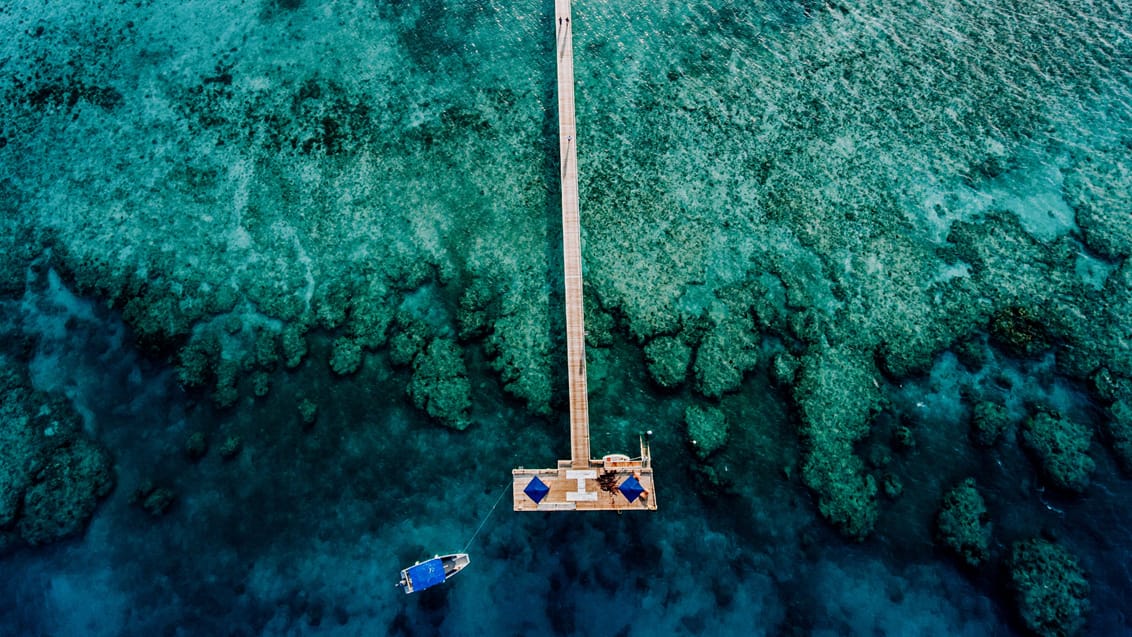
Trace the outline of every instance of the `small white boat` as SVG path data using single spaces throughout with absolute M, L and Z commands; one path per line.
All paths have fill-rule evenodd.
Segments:
M 471 562 L 467 553 L 455 553 L 436 557 L 416 564 L 401 571 L 401 580 L 398 584 L 408 594 L 421 591 L 443 583 L 467 566 Z

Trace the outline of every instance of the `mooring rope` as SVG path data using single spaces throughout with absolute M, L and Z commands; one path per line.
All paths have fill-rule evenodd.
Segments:
M 497 507 L 499 503 L 507 492 L 507 488 L 511 486 L 511 482 L 507 481 L 492 507 L 480 523 L 464 547 L 461 552 L 466 553 L 471 544 Z

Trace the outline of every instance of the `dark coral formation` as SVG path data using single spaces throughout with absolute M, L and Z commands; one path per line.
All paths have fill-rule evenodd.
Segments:
M 862 539 L 872 531 L 877 517 L 877 484 L 875 478 L 866 472 L 864 462 L 854 451 L 854 445 L 868 435 L 873 418 L 883 405 L 883 398 L 876 380 L 878 374 L 869 356 L 862 352 L 829 349 L 809 354 L 803 358 L 799 379 L 793 391 L 801 416 L 805 455 L 802 471 L 803 482 L 818 494 L 818 507 L 823 516 L 850 538 Z
M 509 299 L 503 303 L 502 313 L 493 323 L 494 328 L 486 342 L 486 350 L 491 356 L 491 367 L 497 372 L 506 391 L 525 401 L 535 413 L 549 414 L 552 392 L 552 348 L 546 337 L 546 327 L 550 322 L 549 307 L 540 299 L 529 297 L 519 298 L 509 295 Z
M 1121 399 L 1113 403 L 1109 408 L 1110 417 L 1105 421 L 1105 426 L 1109 443 L 1122 469 L 1128 473 L 1132 473 L 1132 409 L 1127 400 Z
M 159 485 L 150 480 L 144 480 L 131 494 L 129 500 L 131 504 L 140 508 L 153 517 L 159 517 L 167 513 L 176 501 L 177 497 L 175 492 L 171 488 Z
M 354 339 L 344 337 L 335 340 L 333 345 L 329 363 L 331 370 L 338 375 L 349 375 L 355 373 L 362 364 L 363 352 L 361 345 Z
M 887 497 L 894 500 L 900 497 L 904 491 L 904 484 L 902 479 L 897 475 L 893 473 L 886 473 L 881 480 L 881 486 L 882 490 Z
M 1025 307 L 1012 306 L 1004 308 L 991 316 L 990 327 L 991 341 L 1013 355 L 1023 357 L 1034 357 L 1047 350 L 1051 347 L 1050 337 L 1045 327 L 1032 310 Z
M 796 357 L 787 352 L 778 352 L 773 357 L 771 365 L 771 377 L 779 386 L 789 387 L 794 383 L 799 367 L 799 361 Z
M 991 527 L 985 502 L 978 490 L 974 478 L 968 478 L 944 494 L 936 520 L 936 539 L 969 566 L 978 567 L 986 561 L 991 537 Z
M 970 424 L 970 437 L 977 446 L 984 447 L 992 447 L 999 441 L 1010 424 L 1009 414 L 1003 405 L 987 401 L 981 401 L 974 406 Z
M 237 435 L 229 435 L 224 439 L 219 448 L 220 457 L 224 460 L 230 460 L 236 457 L 242 449 L 243 445 L 243 441 L 241 437 Z
M 184 450 L 187 457 L 190 461 L 197 461 L 201 459 L 207 454 L 209 447 L 208 439 L 203 432 L 198 431 L 192 433 L 185 439 Z
M 666 335 L 655 338 L 644 347 L 644 352 L 648 370 L 651 377 L 660 387 L 673 388 L 683 385 L 687 376 L 692 354 L 692 348 L 679 337 Z
M 745 374 L 753 369 L 758 362 L 757 345 L 757 337 L 749 318 L 730 317 L 713 326 L 705 335 L 697 350 L 693 367 L 696 389 L 705 396 L 716 398 L 739 388 Z
M 390 359 L 395 365 L 408 366 L 425 348 L 431 335 L 431 331 L 428 325 L 406 313 L 402 313 L 397 316 L 394 329 L 389 340 Z
M 457 312 L 457 322 L 460 339 L 469 340 L 482 338 L 489 333 L 493 316 L 497 315 L 499 310 L 499 291 L 494 281 L 482 278 L 475 278 L 464 289 L 459 301 L 459 306 Z
M 8 359 L 0 357 L 0 391 L 4 396 L 0 412 L 0 548 L 26 545 L 41 545 L 80 533 L 93 515 L 98 503 L 113 488 L 115 481 L 110 454 L 85 434 L 79 416 L 69 404 L 31 389 L 26 380 L 10 367 Z
M 1132 406 L 1130 402 L 1132 394 L 1132 379 L 1115 374 L 1106 367 L 1101 367 L 1090 377 L 1090 382 L 1096 395 L 1106 407 L 1105 416 L 1102 420 L 1100 430 L 1102 442 L 1108 447 L 1122 470 L 1127 474 L 1132 474 Z
M 728 424 L 724 413 L 716 407 L 693 404 L 685 408 L 684 417 L 687 433 L 688 441 L 697 457 L 703 461 L 723 448 L 727 441 L 728 435 Z
M 1038 464 L 1044 477 L 1058 488 L 1074 492 L 1082 492 L 1088 487 L 1095 463 L 1088 453 L 1093 434 L 1087 425 L 1044 410 L 1038 412 L 1023 422 L 1021 432 L 1022 442 Z
M 56 447 L 40 468 L 31 477 L 31 481 L 23 495 L 22 511 L 15 526 L 20 536 L 27 544 L 35 545 L 49 543 L 80 532 L 93 514 L 99 500 L 107 495 L 115 484 L 109 454 L 100 446 L 86 438 L 78 437 Z
M 317 419 L 318 413 L 318 404 L 308 398 L 301 398 L 297 406 L 298 411 L 303 425 L 308 428 L 314 425 Z
M 1044 539 L 1036 538 L 1013 543 L 1009 560 L 1010 579 L 1021 618 L 1028 629 L 1040 637 L 1067 637 L 1078 634 L 1085 625 L 1091 606 L 1089 599 L 1090 587 L 1086 574 L 1074 556 L 1065 548 Z
M 470 413 L 472 400 L 470 383 L 467 374 L 467 370 L 460 347 L 451 339 L 437 338 L 414 360 L 412 377 L 408 387 L 408 392 L 415 405 L 443 424 L 458 430 L 463 430 L 471 424 Z

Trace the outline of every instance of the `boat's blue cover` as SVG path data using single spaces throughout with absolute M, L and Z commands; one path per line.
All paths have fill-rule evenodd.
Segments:
M 433 586 L 443 583 L 446 579 L 441 559 L 435 558 L 406 569 L 414 592 L 424 590 Z
M 638 480 L 634 477 L 628 477 L 619 487 L 620 491 L 630 503 L 635 501 L 645 490 Z
M 549 493 L 550 488 L 535 475 L 523 491 L 529 497 L 537 504 Z

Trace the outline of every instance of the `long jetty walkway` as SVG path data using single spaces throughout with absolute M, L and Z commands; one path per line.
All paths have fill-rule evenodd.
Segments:
M 572 466 L 576 469 L 587 469 L 590 458 L 584 320 L 582 284 L 580 221 L 577 162 L 572 35 L 568 0 L 556 0 L 556 10 L 560 23 L 557 29 L 557 73 L 561 186 L 567 349 L 571 435 Z
M 566 322 L 571 458 L 559 461 L 555 469 L 513 469 L 513 508 L 517 511 L 590 510 L 656 510 L 656 503 L 649 445 L 645 436 L 640 439 L 640 456 L 634 459 L 622 454 L 609 454 L 598 460 L 591 459 L 587 383 L 578 181 L 571 9 L 571 0 L 555 0 L 556 53 Z

